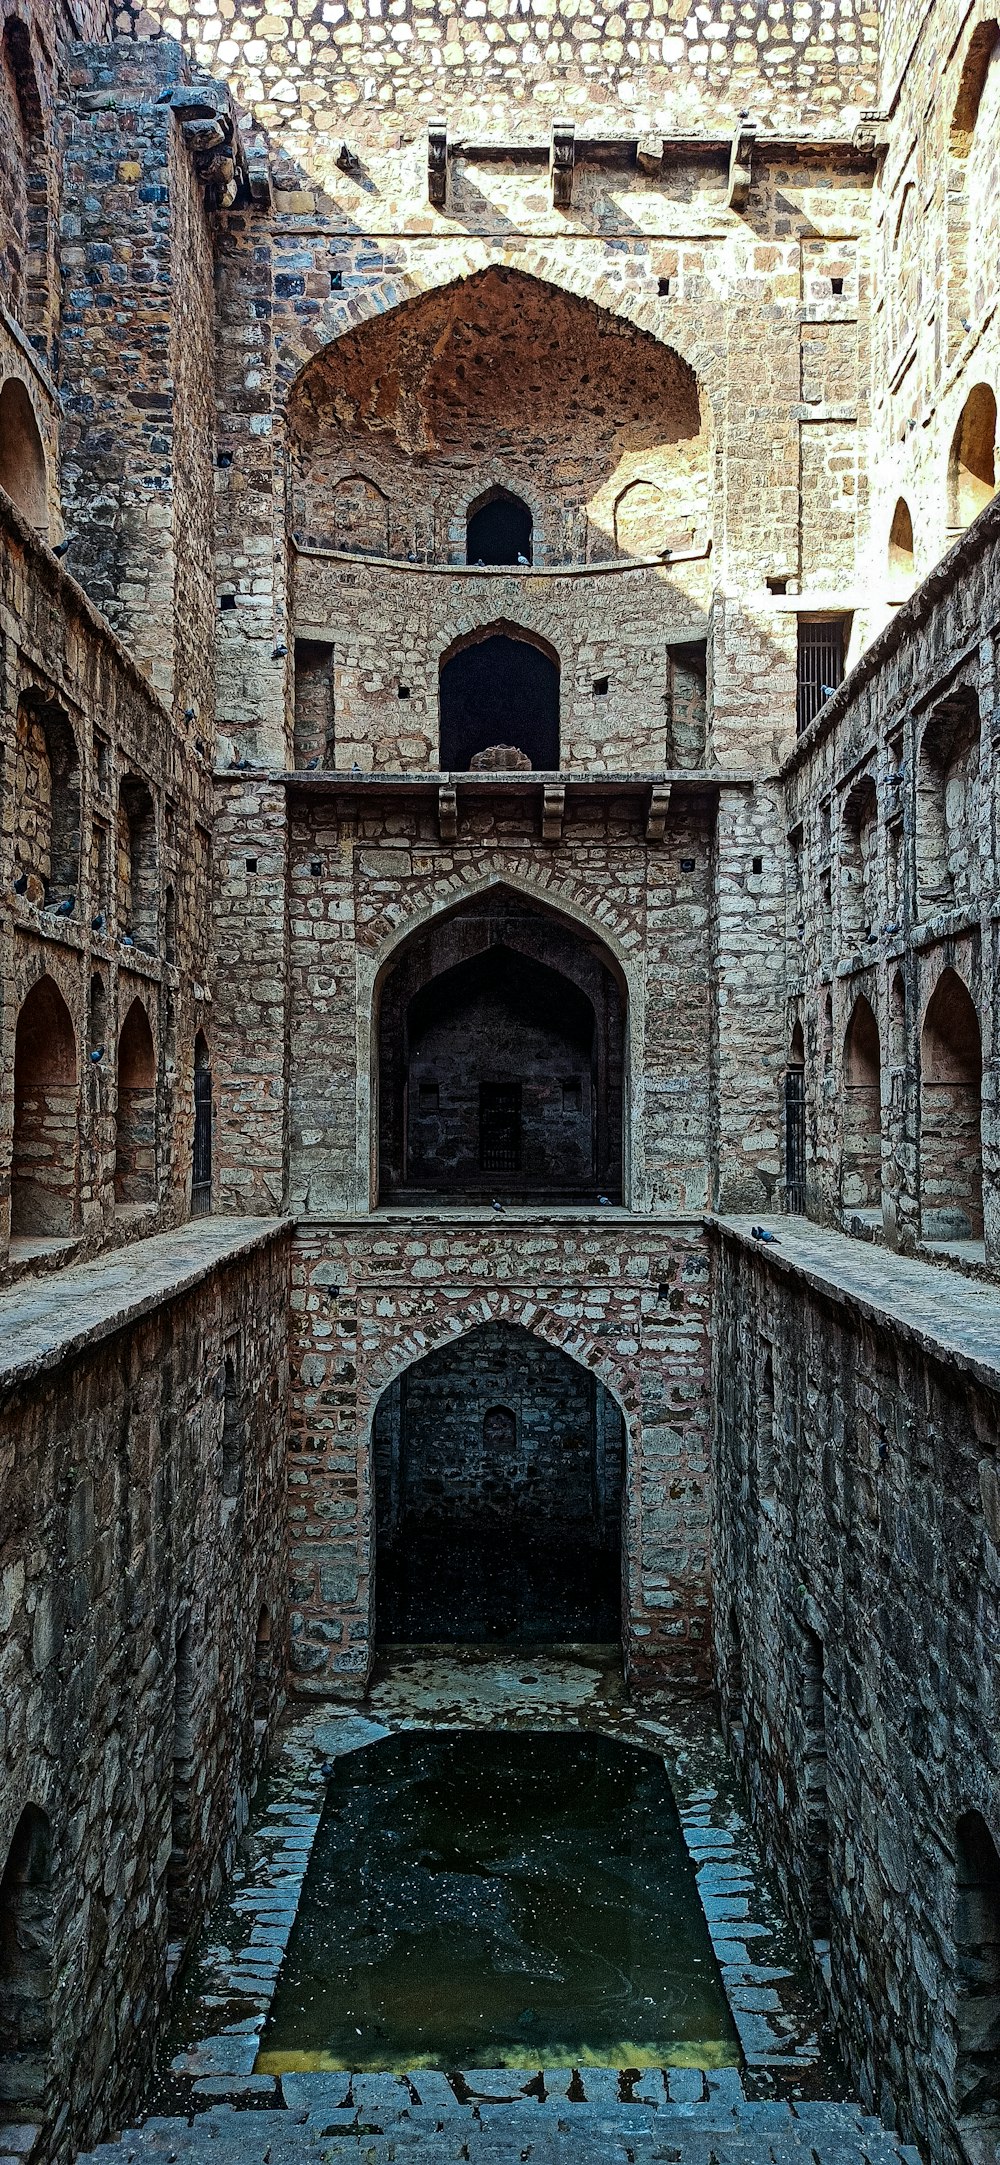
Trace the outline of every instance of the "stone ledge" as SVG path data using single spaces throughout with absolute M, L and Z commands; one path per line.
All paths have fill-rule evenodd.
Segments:
M 0 1297 L 0 1386 L 8 1390 L 34 1381 L 38 1376 L 129 1327 L 163 1303 L 190 1291 L 219 1268 L 288 1234 L 291 1225 L 285 1218 L 205 1218 L 43 1277 L 22 1280 Z
M 705 1220 L 713 1237 L 750 1252 L 778 1276 L 798 1278 L 813 1291 L 847 1309 L 866 1322 L 896 1327 L 923 1353 L 945 1365 L 965 1371 L 994 1392 L 1000 1383 L 1000 1303 L 996 1291 L 955 1272 L 946 1272 L 938 1263 L 903 1257 L 802 1220 L 710 1217 Z M 773 1241 L 761 1242 L 752 1237 L 754 1223 L 773 1235 Z

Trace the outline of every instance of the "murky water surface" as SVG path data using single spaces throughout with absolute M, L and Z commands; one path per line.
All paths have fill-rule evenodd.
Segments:
M 263 2071 L 498 2066 L 728 2064 L 740 2057 L 666 1774 L 659 1758 L 591 1735 L 452 1732 L 398 1736 L 337 1761 L 257 2065 Z

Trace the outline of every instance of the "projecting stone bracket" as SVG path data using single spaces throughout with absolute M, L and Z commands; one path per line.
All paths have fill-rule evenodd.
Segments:
M 458 830 L 458 816 L 457 791 L 454 786 L 441 786 L 438 790 L 438 817 L 439 835 L 442 842 L 456 841 Z
M 756 127 L 741 121 L 734 131 L 731 146 L 726 202 L 727 207 L 739 211 L 744 209 L 749 197 L 752 181 L 752 155 L 756 137 Z
M 562 841 L 565 807 L 565 787 L 561 785 L 544 785 L 543 790 L 543 813 L 542 832 L 543 840 L 547 842 L 558 842 Z
M 647 811 L 646 826 L 646 841 L 652 843 L 662 843 L 671 795 L 671 785 L 667 783 L 652 785 Z
M 573 184 L 576 157 L 575 122 L 555 119 L 552 129 L 550 156 L 550 176 L 553 206 L 557 208 L 569 208 L 572 202 Z
M 433 207 L 444 208 L 447 200 L 448 178 L 448 146 L 447 123 L 442 120 L 432 120 L 428 126 L 428 198 Z
M 226 87 L 209 78 L 171 87 L 157 102 L 168 106 L 179 122 L 185 142 L 193 156 L 194 167 L 203 188 L 206 206 L 209 210 L 228 209 L 239 201 L 261 200 L 260 177 L 253 184 L 246 155 L 241 139 L 236 114 Z

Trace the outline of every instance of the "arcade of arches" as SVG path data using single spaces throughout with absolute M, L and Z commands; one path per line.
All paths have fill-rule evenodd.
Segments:
M 253 1891 L 241 1845 L 285 1807 L 304 1848 L 326 1747 L 290 1771 L 289 1740 L 371 1712 L 385 1675 L 483 1659 L 501 1692 L 574 1646 L 613 1674 L 632 1729 L 709 1734 L 782 1897 L 775 1941 L 733 1934 L 719 1961 L 745 2064 L 727 2075 L 779 2117 L 739 2125 L 719 2165 L 755 2165 L 829 2043 L 841 2089 L 918 2145 L 926 2165 L 993 2165 L 1000 2140 L 1000 16 L 990 0 L 354 0 L 266 13 L 253 0 L 19 0 L 0 37 L 0 2159 L 56 2165 L 128 2127 L 198 1972 L 192 1958 L 213 1903 Z M 250 2069 L 291 1898 L 237 1947 L 238 1990 L 170 2098 L 192 2109 L 176 2154 L 196 2156 L 234 2104 L 291 2125 L 292 2078 Z M 702 2076 L 676 2069 L 671 2106 Z

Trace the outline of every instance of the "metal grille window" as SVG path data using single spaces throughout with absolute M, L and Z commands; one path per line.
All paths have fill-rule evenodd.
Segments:
M 845 620 L 841 617 L 819 621 L 799 620 L 797 662 L 797 730 L 799 734 L 807 729 L 827 699 L 844 679 Z
M 805 1094 L 805 1075 L 803 1067 L 791 1067 L 785 1073 L 785 1137 L 786 1209 L 789 1214 L 801 1215 L 805 1212 L 806 1105 Z
M 480 1167 L 483 1172 L 510 1173 L 519 1171 L 521 1162 L 521 1087 L 518 1083 L 492 1084 L 482 1083 L 480 1087 Z

